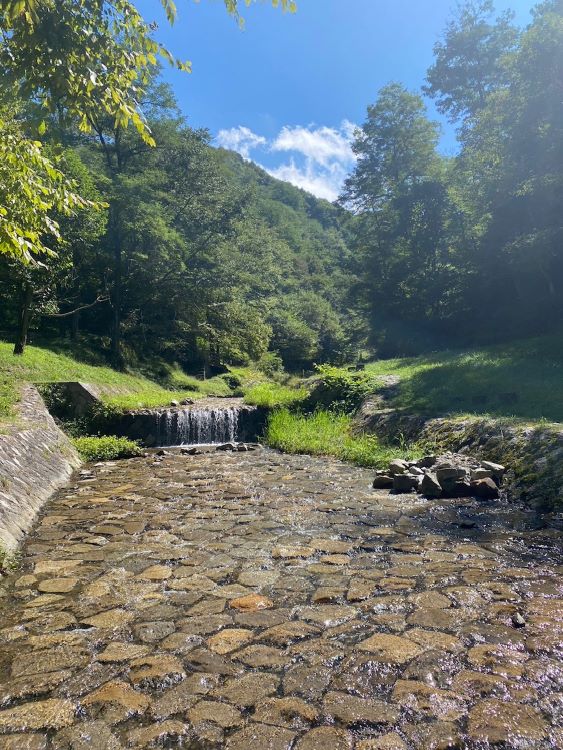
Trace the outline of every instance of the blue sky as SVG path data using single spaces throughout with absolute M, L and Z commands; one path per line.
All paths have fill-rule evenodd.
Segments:
M 363 122 L 367 105 L 375 100 L 379 89 L 393 79 L 416 91 L 420 88 L 432 59 L 432 48 L 454 9 L 456 0 L 298 0 L 297 14 L 282 13 L 265 0 L 244 9 L 245 27 L 241 31 L 224 10 L 223 0 L 176 0 L 179 20 L 170 29 L 156 0 L 138 0 L 137 5 L 147 20 L 159 22 L 158 37 L 179 57 L 192 61 L 193 71 L 190 75 L 167 69 L 163 74 L 173 88 L 190 125 L 209 128 L 217 145 L 232 147 L 278 176 L 330 200 L 336 197 L 344 175 L 354 166 L 349 144 L 354 125 Z M 520 24 L 528 23 L 532 0 L 496 0 L 497 9 L 513 8 Z M 455 152 L 455 133 L 444 121 L 441 148 L 444 153 Z M 430 115 L 440 119 L 429 102 Z

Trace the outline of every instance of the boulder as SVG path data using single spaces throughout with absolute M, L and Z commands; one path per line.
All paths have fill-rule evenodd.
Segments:
M 374 489 L 393 489 L 394 480 L 393 476 L 386 474 L 380 474 L 378 473 L 375 478 L 372 485 Z
M 421 468 L 430 468 L 435 464 L 437 459 L 435 455 L 427 455 L 420 459 L 415 462 L 415 465 Z
M 494 478 L 494 473 L 489 469 L 482 468 L 478 468 L 471 471 L 471 481 L 482 479 L 490 478 Z
M 418 488 L 418 477 L 410 474 L 396 474 L 393 479 L 393 489 L 397 492 L 410 492 Z
M 497 499 L 499 496 L 499 490 L 493 479 L 486 477 L 488 478 L 477 479 L 471 482 L 470 486 L 472 491 L 475 496 L 484 499 Z
M 235 451 L 237 448 L 236 444 L 232 443 L 224 443 L 226 444 L 218 445 L 216 448 L 217 451 Z
M 196 447 L 185 447 L 180 449 L 182 450 L 180 451 L 182 455 L 197 455 L 201 453 Z
M 481 461 L 481 467 L 485 469 L 489 470 L 493 473 L 493 477 L 500 481 L 506 472 L 506 468 L 502 465 L 493 462 L 487 461 Z
M 403 474 L 407 472 L 409 468 L 409 463 L 401 459 L 395 459 L 389 462 L 389 472 L 392 476 Z
M 440 497 L 442 494 L 442 488 L 435 474 L 431 473 L 428 473 L 423 476 L 421 484 L 421 493 L 427 497 Z
M 452 498 L 472 497 L 473 491 L 471 485 L 468 479 L 464 478 L 465 479 L 454 479 L 444 480 L 440 482 L 443 492 L 443 497 Z
M 440 465 L 435 469 L 436 476 L 443 488 L 444 486 L 443 482 L 448 482 L 462 480 L 467 476 L 468 472 L 467 468 L 458 466 L 448 465 Z
M 180 404 L 179 403 L 177 400 L 171 400 L 170 402 L 170 406 L 173 407 L 179 407 Z
M 180 401 L 180 405 L 184 406 L 191 405 L 195 404 L 195 401 L 193 399 L 189 398 L 185 398 Z

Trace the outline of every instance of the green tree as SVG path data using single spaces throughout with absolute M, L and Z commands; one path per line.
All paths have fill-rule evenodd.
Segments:
M 427 72 L 427 85 L 423 88 L 426 94 L 436 99 L 437 108 L 454 122 L 474 115 L 485 106 L 488 94 L 507 83 L 506 56 L 514 49 L 518 39 L 518 32 L 513 24 L 514 13 L 508 10 L 494 19 L 494 6 L 492 0 L 470 0 L 460 6 L 458 16 L 448 24 L 442 38 L 434 46 L 435 62 Z

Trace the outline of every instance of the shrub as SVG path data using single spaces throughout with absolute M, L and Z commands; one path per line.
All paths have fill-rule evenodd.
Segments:
M 89 461 L 112 460 L 122 458 L 128 458 L 142 455 L 143 450 L 139 444 L 126 438 L 114 436 L 101 436 L 97 437 L 90 436 L 73 438 L 72 442 L 84 460 Z
M 272 352 L 267 352 L 261 356 L 256 366 L 259 371 L 272 379 L 275 375 L 283 371 L 283 363 L 279 354 Z
M 381 382 L 379 378 L 365 371 L 353 371 L 328 365 L 316 366 L 317 376 L 315 385 L 308 400 L 310 406 L 315 407 L 320 405 L 339 412 L 351 413 L 357 409 L 365 398 L 376 391 Z

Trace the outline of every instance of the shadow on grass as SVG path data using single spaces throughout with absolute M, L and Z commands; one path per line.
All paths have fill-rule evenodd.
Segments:
M 412 367 L 412 360 L 404 364 L 405 373 L 401 375 L 401 365 L 396 371 L 402 378 L 397 395 L 393 400 L 393 405 L 413 412 L 434 416 L 450 414 L 481 414 L 534 421 L 541 420 L 563 422 L 563 359 L 542 357 L 539 352 L 528 352 L 524 355 L 519 351 L 497 359 L 486 353 L 452 355 L 440 361 L 431 357 L 417 361 L 417 367 Z

